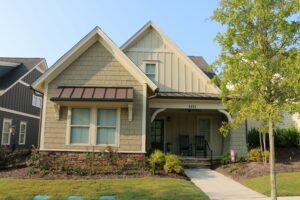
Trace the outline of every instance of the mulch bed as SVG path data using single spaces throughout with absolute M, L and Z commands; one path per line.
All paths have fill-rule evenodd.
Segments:
M 247 163 L 238 163 L 222 166 L 216 166 L 215 170 L 237 181 L 242 182 L 248 179 L 249 179 L 261 176 L 265 176 L 270 174 L 270 168 L 269 164 L 265 164 L 257 162 L 251 162 Z M 293 172 L 300 172 L 300 149 L 286 149 L 278 148 L 276 151 L 276 173 Z
M 188 180 L 188 177 L 183 174 L 173 174 L 175 173 L 166 174 L 163 170 L 159 171 L 157 171 L 155 175 L 150 175 L 152 174 L 148 171 L 143 171 L 125 174 L 108 174 L 88 175 L 84 176 L 76 175 L 75 174 L 69 175 L 65 173 L 53 172 L 47 173 L 43 176 L 38 175 L 40 174 L 29 175 L 28 172 L 28 167 L 24 167 L 20 168 L 10 169 L 4 170 L 0 170 L 0 178 L 6 178 L 27 179 L 42 179 L 46 180 L 63 179 L 106 179 L 135 178 L 139 178 L 152 176 L 157 177 L 163 177 L 172 178 L 183 179 Z

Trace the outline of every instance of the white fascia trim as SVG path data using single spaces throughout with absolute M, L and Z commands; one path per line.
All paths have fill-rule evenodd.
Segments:
M 4 61 L 0 61 L 0 65 L 3 66 L 7 67 L 5 66 L 10 67 L 15 67 L 19 65 L 20 65 L 20 63 L 8 62 Z
M 21 80 L 19 80 L 19 83 L 24 85 L 25 86 L 29 87 L 30 85 L 27 83 Z
M 86 150 L 70 149 L 55 149 L 43 148 L 38 149 L 41 151 L 58 151 L 62 152 L 60 151 L 65 152 L 103 152 L 103 150 Z M 115 151 L 118 153 L 125 153 L 140 154 L 144 154 L 147 152 L 139 151 Z
M 204 78 L 207 82 L 211 82 L 211 79 L 200 69 L 199 68 L 175 43 L 165 34 L 151 21 L 150 21 L 146 24 L 139 30 L 127 41 L 121 46 L 121 49 L 123 52 L 127 50 L 125 49 L 128 47 L 138 38 L 150 27 L 154 28 L 161 36 L 163 40 L 167 43 L 170 48 L 177 53 L 177 55 L 187 62 L 191 68 L 195 73 L 200 75 L 199 78 L 202 79 Z M 216 85 L 212 84 L 213 87 L 216 91 L 218 94 L 220 91 L 220 90 Z
M 35 69 L 37 69 L 40 64 L 46 61 L 44 60 L 46 59 L 42 59 L 39 63 L 27 72 L 22 76 L 15 82 L 9 87 L 4 90 L 0 92 L 0 96 L 4 94 L 8 91 L 18 83 L 20 83 L 24 85 L 23 83 L 28 84 L 24 86 L 28 86 L 27 85 L 29 86 L 30 85 L 21 80 L 25 77 Z
M 38 79 L 31 86 L 36 89 L 45 81 L 49 82 L 54 79 L 51 75 L 67 62 L 76 52 L 81 52 L 79 51 L 96 37 L 99 42 L 104 45 L 109 52 L 132 74 L 141 84 L 147 83 L 154 92 L 158 88 L 139 68 L 120 50 L 117 46 L 99 27 L 96 27 L 90 32 L 76 44 L 66 53 L 50 68 Z M 68 66 L 63 67 L 66 68 Z
M 9 109 L 1 107 L 0 106 L 0 111 L 6 112 L 19 115 L 33 118 L 38 119 L 40 119 L 40 117 L 35 115 L 30 114 L 22 112 Z

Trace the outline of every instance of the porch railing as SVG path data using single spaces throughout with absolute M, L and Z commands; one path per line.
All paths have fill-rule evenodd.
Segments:
M 205 140 L 206 147 L 209 151 L 210 155 L 210 167 L 212 170 L 213 164 L 213 158 L 212 157 L 213 153 L 211 152 L 213 152 L 209 145 L 209 143 Z

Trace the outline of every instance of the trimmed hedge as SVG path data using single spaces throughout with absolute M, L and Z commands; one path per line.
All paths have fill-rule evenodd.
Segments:
M 299 131 L 295 128 L 281 129 L 277 128 L 275 131 L 275 146 L 278 147 L 300 147 L 300 131 Z M 259 139 L 259 133 L 257 129 L 250 129 L 252 130 L 248 131 L 248 144 L 250 149 L 255 148 L 260 146 Z M 267 146 L 269 145 L 269 141 L 268 134 L 266 136 L 266 142 Z

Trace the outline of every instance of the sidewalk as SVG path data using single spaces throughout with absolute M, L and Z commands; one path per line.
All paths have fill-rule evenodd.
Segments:
M 233 180 L 215 171 L 208 169 L 185 169 L 186 174 L 196 186 L 200 188 L 211 200 L 266 200 L 271 199 L 264 195 L 252 190 Z M 300 200 L 300 197 L 281 197 L 277 200 Z

